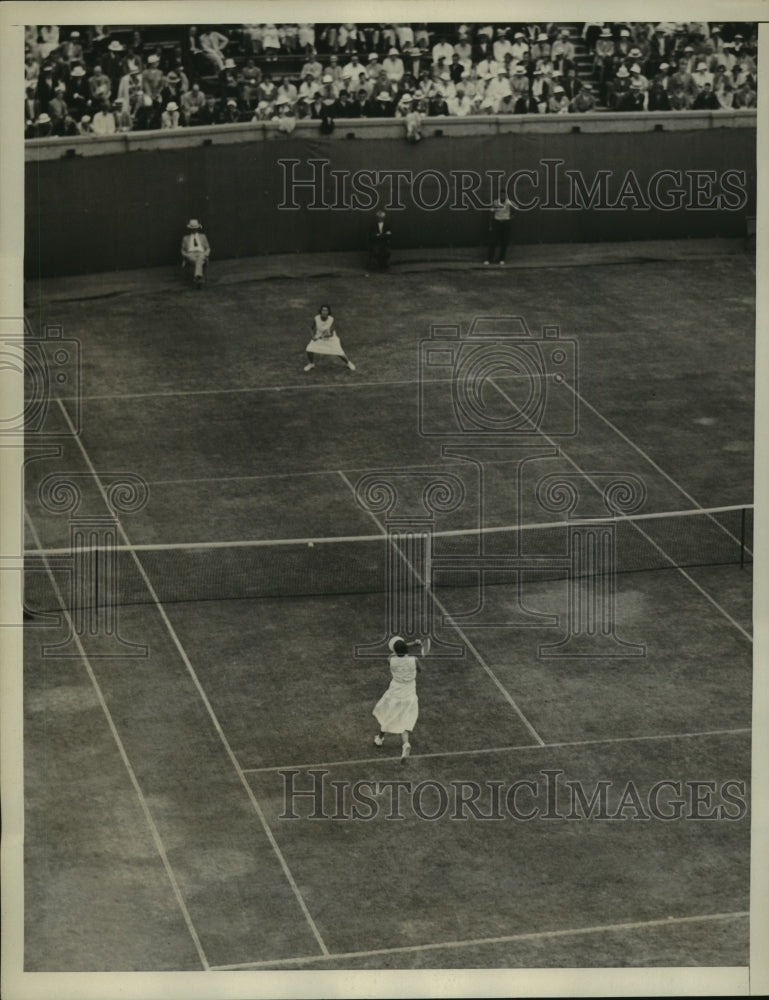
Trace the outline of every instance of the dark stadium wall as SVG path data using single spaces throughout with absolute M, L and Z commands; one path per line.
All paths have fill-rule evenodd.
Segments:
M 266 141 L 209 144 L 117 154 L 33 160 L 26 162 L 25 274 L 29 278 L 176 264 L 186 220 L 194 216 L 204 221 L 216 259 L 283 253 L 363 249 L 374 208 L 350 208 L 350 192 L 335 198 L 335 179 L 327 175 L 321 207 L 310 207 L 316 192 L 298 188 L 293 198 L 296 209 L 286 207 L 285 177 L 292 168 L 299 180 L 312 177 L 311 160 L 328 161 L 328 170 L 357 174 L 361 171 L 435 171 L 451 179 L 459 171 L 514 173 L 528 169 L 539 176 L 539 206 L 514 214 L 515 243 L 584 242 L 706 237 L 738 237 L 745 234 L 746 216 L 755 215 L 755 128 L 664 131 L 431 137 L 414 146 L 398 140 L 289 137 Z M 479 208 L 452 209 L 453 189 L 447 203 L 430 211 L 424 205 L 441 199 L 437 179 L 425 176 L 418 206 L 405 182 L 401 207 L 391 210 L 395 249 L 481 246 L 486 238 L 488 214 Z M 685 194 L 682 209 L 645 208 L 634 201 L 636 189 L 644 197 L 655 173 L 665 170 L 699 175 L 700 194 Z M 625 190 L 631 207 L 563 208 L 572 197 L 566 171 L 579 172 L 588 189 L 600 171 L 608 171 L 606 183 L 611 203 Z M 732 181 L 732 193 L 725 192 L 724 176 L 744 171 L 745 183 Z M 387 203 L 391 182 L 382 179 L 376 186 L 380 203 Z M 522 198 L 534 195 L 532 180 L 526 178 L 517 189 Z M 547 191 L 547 175 L 560 160 L 556 183 Z M 710 192 L 728 194 L 720 208 Z M 477 191 L 486 200 L 489 184 L 484 183 Z M 281 162 L 298 161 L 291 169 Z

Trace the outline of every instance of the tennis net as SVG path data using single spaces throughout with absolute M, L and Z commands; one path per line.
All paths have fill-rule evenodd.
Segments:
M 429 581 L 434 589 L 476 586 L 482 576 L 485 585 L 512 584 L 523 577 L 530 580 L 718 565 L 748 565 L 752 564 L 753 508 L 749 505 L 636 515 L 598 521 L 570 521 L 417 534 L 242 541 L 136 545 L 92 545 L 86 548 L 28 550 L 25 554 L 25 605 L 32 611 L 58 610 L 62 602 L 68 607 L 85 607 L 110 601 L 119 605 L 373 593 Z

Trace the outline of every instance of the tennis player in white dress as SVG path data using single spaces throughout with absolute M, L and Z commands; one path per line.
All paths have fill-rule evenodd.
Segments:
M 328 305 L 322 305 L 319 312 L 314 318 L 311 328 L 313 335 L 306 348 L 308 362 L 304 367 L 305 372 L 311 371 L 315 366 L 317 355 L 324 355 L 340 357 L 350 371 L 355 371 L 355 365 L 346 357 L 335 328 L 335 322 Z
M 411 750 L 409 738 L 417 722 L 419 707 L 416 689 L 416 674 L 421 669 L 416 657 L 408 654 L 408 645 L 402 638 L 396 637 L 389 642 L 394 654 L 389 658 L 391 677 L 390 686 L 377 703 L 372 713 L 380 724 L 380 732 L 374 739 L 374 745 L 382 747 L 386 733 L 400 733 L 402 741 L 401 760 L 404 764 Z M 419 645 L 422 656 L 429 651 L 429 645 L 417 640 L 410 645 Z

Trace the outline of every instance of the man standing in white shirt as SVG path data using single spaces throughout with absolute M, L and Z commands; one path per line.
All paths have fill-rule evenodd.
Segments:
M 511 213 L 514 206 L 508 198 L 501 196 L 494 200 L 491 211 L 489 247 L 484 265 L 489 265 L 494 263 L 495 252 L 498 251 L 499 258 L 498 262 L 501 267 L 505 264 L 505 257 L 510 236 L 511 220 Z

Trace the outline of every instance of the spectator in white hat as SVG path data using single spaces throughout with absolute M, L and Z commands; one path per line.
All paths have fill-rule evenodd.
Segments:
M 569 110 L 569 100 L 565 93 L 564 87 L 558 84 L 554 86 L 553 91 L 548 101 L 548 113 L 553 114 L 566 114 Z
M 116 89 L 120 79 L 124 72 L 124 46 L 116 39 L 111 41 L 107 47 L 107 51 L 103 55 L 101 61 L 103 70 L 110 78 L 113 89 Z
M 329 62 L 326 68 L 326 74 L 331 75 L 334 83 L 337 88 L 342 87 L 343 77 L 343 73 L 341 65 L 339 63 L 338 54 L 332 53 L 329 58 Z
M 403 78 L 405 71 L 404 65 L 397 48 L 393 47 L 389 51 L 387 57 L 383 60 L 382 67 L 387 76 L 388 80 L 397 85 Z
M 569 64 L 574 63 L 576 51 L 574 45 L 570 40 L 568 28 L 562 28 L 551 46 L 550 57 L 556 67 L 562 71 L 564 63 Z
M 51 117 L 53 133 L 57 133 L 64 119 L 68 112 L 68 107 L 65 99 L 66 85 L 61 81 L 55 85 L 54 91 L 54 95 L 48 103 L 46 110 Z
M 525 68 L 522 64 L 518 64 L 514 69 L 512 75 L 509 80 L 510 94 L 514 102 L 528 95 L 529 91 L 529 80 L 527 76 Z M 508 95 L 503 95 L 503 99 Z
M 279 98 L 275 101 L 272 121 L 276 122 L 278 130 L 284 133 L 289 134 L 295 130 L 297 118 L 291 106 L 285 98 Z
M 28 138 L 46 138 L 52 135 L 53 130 L 50 115 L 46 112 L 41 112 L 31 127 Z
M 634 63 L 630 68 L 630 87 L 638 86 L 645 94 L 649 86 L 649 80 L 644 76 L 638 63 Z
M 497 71 L 495 78 L 489 81 L 486 91 L 486 98 L 494 103 L 495 108 L 503 97 L 512 93 L 510 85 L 510 81 L 505 72 L 504 68 L 500 67 Z
M 83 49 L 81 36 L 79 31 L 74 30 L 69 33 L 69 38 L 61 47 L 62 53 L 68 64 L 82 61 L 83 57 Z
M 512 43 L 507 35 L 507 29 L 500 27 L 497 31 L 497 36 L 493 44 L 493 50 L 494 58 L 498 63 L 502 63 L 506 54 L 514 54 Z
M 259 101 L 254 111 L 252 119 L 253 122 L 262 122 L 271 120 L 274 113 L 272 105 L 266 101 Z
M 586 113 L 595 110 L 596 106 L 596 100 L 592 83 L 585 81 L 578 92 L 573 98 L 570 103 L 569 110 L 573 113 Z
M 237 100 L 233 97 L 229 97 L 225 103 L 222 118 L 224 124 L 232 124 L 239 123 L 241 119 L 240 111 Z
M 205 272 L 209 261 L 211 250 L 209 242 L 203 231 L 201 223 L 196 219 L 191 219 L 187 225 L 187 233 L 182 237 L 181 252 L 183 264 L 190 263 L 193 267 L 193 277 L 196 287 L 201 288 L 205 278 Z
M 150 54 L 147 60 L 147 66 L 142 73 L 142 86 L 145 94 L 149 95 L 154 100 L 159 97 L 165 84 L 164 74 L 159 66 L 159 57 L 155 54 Z
M 394 110 L 391 93 L 386 90 L 382 90 L 376 96 L 374 108 L 374 116 L 380 118 L 389 118 L 394 116 Z
M 81 135 L 93 135 L 92 122 L 91 116 L 86 114 L 82 116 L 78 124 L 78 129 Z
M 182 126 L 179 107 L 175 100 L 167 103 L 161 117 L 161 129 L 176 129 Z
M 696 66 L 695 70 L 692 74 L 692 80 L 697 89 L 698 93 L 703 90 L 706 84 L 710 84 L 712 93 L 713 75 L 709 70 L 705 61 L 699 61 Z
M 333 79 L 332 74 L 326 74 L 321 78 L 320 95 L 321 99 L 333 102 L 335 101 L 338 95 L 338 88 Z
M 551 80 L 545 76 L 541 69 L 534 69 L 531 84 L 528 111 L 532 113 L 547 113 L 547 103 L 552 92 L 553 85 Z
M 523 33 L 519 31 L 515 33 L 511 46 L 510 51 L 515 62 L 527 62 L 530 58 L 530 49 Z
M 136 70 L 132 70 L 122 76 L 119 82 L 117 92 L 117 98 L 123 102 L 123 106 L 134 112 L 138 106 L 139 100 L 139 96 L 144 93 L 142 80 L 140 71 Z
M 551 48 L 547 34 L 540 32 L 537 36 L 536 41 L 531 44 L 529 60 L 536 64 L 540 60 L 545 61 L 549 61 L 551 57 Z
M 366 63 L 365 72 L 368 78 L 375 81 L 381 73 L 381 66 L 377 52 L 369 52 Z

